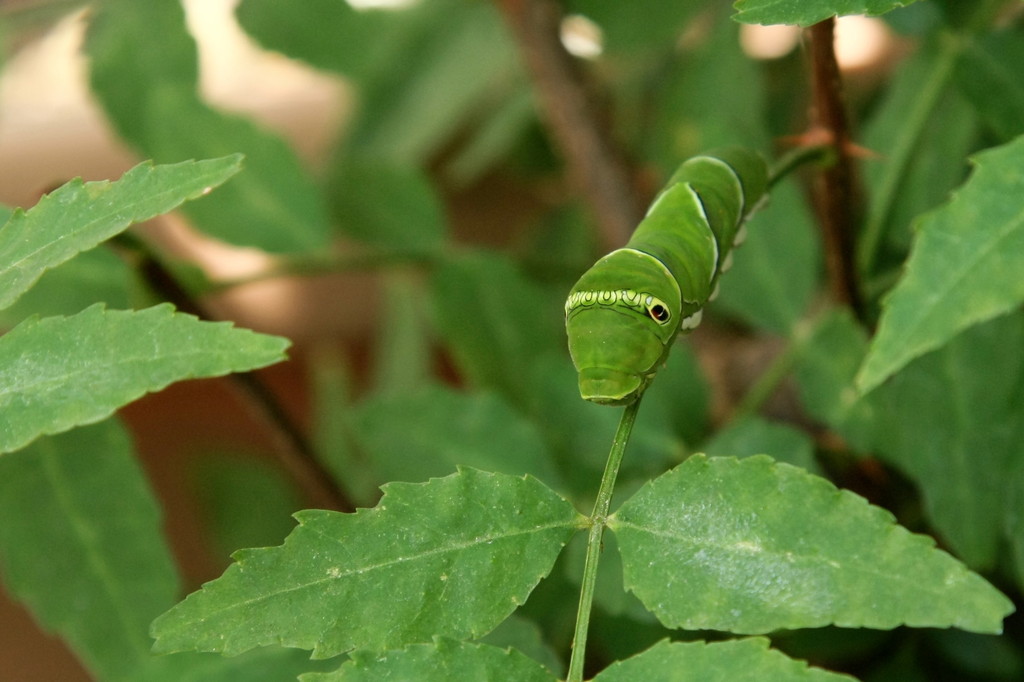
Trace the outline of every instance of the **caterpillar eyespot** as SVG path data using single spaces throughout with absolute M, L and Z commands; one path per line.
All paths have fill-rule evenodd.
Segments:
M 704 305 L 717 293 L 719 276 L 732 265 L 732 249 L 745 239 L 747 218 L 761 204 L 767 184 L 767 166 L 757 154 L 740 148 L 728 148 L 693 157 L 682 164 L 653 202 L 627 244 L 599 260 L 576 282 L 566 301 L 566 323 L 570 353 L 578 371 L 581 396 L 596 403 L 618 405 L 632 403 L 645 389 L 667 357 L 676 335 L 688 332 L 700 325 Z
M 660 324 L 666 324 L 671 320 L 671 315 L 668 309 L 659 302 L 648 307 L 648 313 L 650 317 Z

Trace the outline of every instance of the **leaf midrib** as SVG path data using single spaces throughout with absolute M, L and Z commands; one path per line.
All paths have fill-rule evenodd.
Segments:
M 869 564 L 852 565 L 823 556 L 817 557 L 802 553 L 788 552 L 794 557 L 801 558 L 810 563 L 828 564 L 831 571 L 850 571 L 869 576 L 894 581 L 895 583 L 920 588 L 920 582 L 888 572 L 872 570 Z M 741 552 L 733 545 L 716 544 L 708 542 L 701 542 L 692 535 L 681 535 L 668 531 L 651 528 L 617 518 L 611 528 L 625 527 L 663 539 L 669 539 L 699 549 L 709 549 L 737 555 Z M 762 547 L 759 553 L 785 560 L 787 553 Z M 948 594 L 942 591 L 928 590 L 926 592 L 947 598 Z M 751 555 L 750 551 L 744 555 Z
M 0 387 L 0 399 L 10 395 L 16 395 L 24 393 L 39 394 L 38 388 L 58 384 L 73 382 L 74 379 L 100 371 L 106 371 L 116 367 L 125 367 L 133 365 L 142 365 L 167 361 L 179 361 L 186 358 L 211 358 L 230 357 L 233 351 L 213 352 L 206 349 L 197 349 L 189 352 L 174 351 L 148 356 L 137 355 L 129 356 L 118 356 L 116 361 L 103 364 L 95 364 L 79 369 L 68 371 L 57 376 L 52 375 L 41 377 L 37 381 L 22 383 Z M 181 375 L 171 372 L 180 379 L 197 378 L 200 372 Z M 228 373 L 232 371 L 230 367 L 225 369 L 223 373 Z M 168 384 L 156 384 L 158 389 Z M 145 386 L 152 386 L 150 382 Z
M 911 313 L 907 315 L 908 323 L 902 326 L 904 331 L 898 335 L 893 335 L 891 343 L 895 346 L 904 347 L 907 338 L 913 338 L 923 324 L 942 303 L 949 296 L 949 292 L 959 287 L 978 268 L 978 263 L 985 258 L 1024 224 L 1024 209 L 1022 209 L 995 232 L 992 238 L 979 249 L 968 255 L 958 259 L 962 264 L 960 268 L 955 268 L 951 276 L 939 278 L 937 282 L 933 280 L 930 284 L 937 285 L 925 299 L 926 305 L 914 306 Z M 972 319 L 969 315 L 967 321 Z
M 32 276 L 32 272 L 16 272 L 22 264 L 47 251 L 57 251 L 68 240 L 87 235 L 97 226 L 110 221 L 114 226 L 102 232 L 96 240 L 97 244 L 136 222 L 171 210 L 183 203 L 196 197 L 205 187 L 220 185 L 226 178 L 218 180 L 220 173 L 205 173 L 198 178 L 191 178 L 189 182 L 169 187 L 163 191 L 152 194 L 143 194 L 126 203 L 114 202 L 116 208 L 107 211 L 70 232 L 65 232 L 13 261 L 0 266 L 0 281 L 9 276 L 16 281 Z M 16 232 L 11 229 L 32 220 L 32 209 L 21 214 L 12 216 L 0 233 L 15 239 L 21 236 L 24 231 Z M 139 209 L 148 204 L 165 205 L 169 197 L 180 196 L 183 186 L 193 185 L 196 179 L 201 179 L 203 187 L 188 190 L 186 194 L 165 210 L 156 209 L 139 213 Z M 88 197 L 88 183 L 82 183 L 76 188 L 77 192 L 70 198 L 72 205 L 79 202 L 96 202 L 104 195 Z M 106 181 L 106 187 L 102 188 L 104 193 L 126 190 L 119 184 L 126 180 L 131 181 L 130 170 L 117 181 Z M 153 180 L 158 167 L 149 166 L 147 175 L 142 178 L 142 182 Z M 0 302 L 8 300 L 13 293 L 18 293 L 17 286 L 0 296 Z M 145 187 L 130 188 L 136 193 L 145 191 Z M 107 201 L 119 198 L 106 196 Z M 77 253 L 85 249 L 80 248 L 72 252 Z M 88 203 L 82 208 L 90 208 Z
M 42 456 L 46 480 L 50 483 L 52 490 L 59 506 L 64 512 L 63 516 L 67 519 L 87 558 L 86 565 L 98 581 L 116 615 L 116 619 L 120 629 L 125 633 L 121 643 L 128 643 L 132 656 L 141 661 L 149 656 L 148 643 L 145 637 L 145 629 L 134 618 L 134 610 L 126 600 L 124 592 L 118 588 L 122 582 L 111 573 L 109 564 L 102 553 L 98 550 L 97 543 L 88 540 L 96 535 L 71 492 L 76 487 L 68 484 L 64 469 L 60 465 L 57 454 L 52 445 L 47 444 Z
M 539 533 L 561 528 L 570 528 L 577 524 L 573 521 L 561 521 L 514 532 L 475 537 L 471 542 L 462 542 L 420 552 L 333 574 L 328 570 L 328 576 L 297 585 L 290 586 L 227 605 L 222 608 L 203 613 L 197 620 L 207 621 L 214 617 L 221 617 L 233 611 L 276 599 L 289 594 L 321 586 L 327 583 L 349 577 L 387 569 L 402 563 L 420 561 L 441 554 L 464 551 L 483 544 L 512 539 L 518 536 Z M 343 545 L 343 538 L 327 534 L 323 531 L 305 526 L 307 530 L 340 546 Z M 180 629 L 173 629 L 159 633 L 159 639 L 166 638 L 169 633 L 190 628 L 193 620 L 182 621 Z M 241 560 L 237 565 L 239 573 L 245 570 L 245 562 Z M 265 551 L 282 551 L 282 547 Z

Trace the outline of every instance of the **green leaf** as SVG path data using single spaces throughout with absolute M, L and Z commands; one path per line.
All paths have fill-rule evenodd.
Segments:
M 246 32 L 266 48 L 304 61 L 317 68 L 332 71 L 358 80 L 363 78 L 402 45 L 403 29 L 409 18 L 410 11 L 372 10 L 357 10 L 348 3 L 335 0 L 307 0 L 298 4 L 285 0 L 244 0 L 236 10 L 238 21 Z
M 382 274 L 383 303 L 380 307 L 380 330 L 375 343 L 374 354 L 373 391 L 378 394 L 403 394 L 421 388 L 430 382 L 433 371 L 434 342 L 425 311 L 427 300 L 422 278 L 419 273 L 395 271 Z
M 753 216 L 748 225 L 748 237 L 740 248 L 735 249 L 735 266 L 721 278 L 721 297 L 709 305 L 712 311 L 718 308 L 739 316 L 754 325 L 781 335 L 790 335 L 810 303 L 818 282 L 819 253 L 806 207 L 792 183 L 786 182 L 774 188 L 767 206 Z
M 287 340 L 232 327 L 230 323 L 201 322 L 192 316 L 174 313 L 172 306 L 166 304 L 140 311 L 107 311 L 99 304 L 71 317 L 31 318 L 0 338 L 0 453 L 16 450 L 42 434 L 51 434 L 104 419 L 126 403 L 181 379 L 216 376 L 261 367 L 282 360 Z
M 334 207 L 341 227 L 349 236 L 366 243 L 399 253 L 436 254 L 444 244 L 447 224 L 441 201 L 424 173 L 412 167 L 378 160 L 350 159 L 343 163 L 335 184 Z
M 1012 513 L 1011 493 L 1014 463 L 1021 458 L 1020 438 L 1014 435 L 1013 426 L 1024 421 L 1024 404 L 1017 392 L 1024 375 L 1024 364 L 1016 353 L 1007 351 L 1024 343 L 1024 329 L 1019 315 L 1004 317 L 970 329 L 939 350 L 912 361 L 883 386 L 865 396 L 859 395 L 851 382 L 866 348 L 865 334 L 846 312 L 826 316 L 809 340 L 795 369 L 802 398 L 810 413 L 828 425 L 861 451 L 874 452 L 912 478 L 919 488 L 932 525 L 968 564 L 978 569 L 994 567 L 1003 533 L 1003 516 Z
M 975 573 L 935 546 L 931 538 L 912 534 L 896 524 L 890 513 L 807 472 L 760 456 L 743 459 L 710 459 L 697 455 L 663 476 L 649 483 L 608 520 L 620 543 L 626 584 L 666 626 L 751 633 L 834 624 L 846 627 L 892 628 L 902 624 L 921 627 L 956 627 L 978 632 L 1001 633 L 1003 617 L 1013 610 L 1012 603 Z
M 405 32 L 393 51 L 380 61 L 371 77 L 362 80 L 363 103 L 348 144 L 360 155 L 405 164 L 424 165 L 454 142 L 453 138 L 477 121 L 477 113 L 508 93 L 521 88 L 523 80 L 520 56 L 497 9 L 493 4 L 461 0 L 431 0 L 411 8 Z
M 463 189 L 480 180 L 486 172 L 499 165 L 523 149 L 523 141 L 531 131 L 536 129 L 537 111 L 533 93 L 525 79 L 521 78 L 518 85 L 491 106 L 489 110 L 480 116 L 479 126 L 454 157 L 444 165 L 444 177 L 449 187 Z
M 458 0 L 434 0 L 394 11 L 357 10 L 334 0 L 311 0 L 298 5 L 280 0 L 246 0 L 237 11 L 243 27 L 265 47 L 299 58 L 316 67 L 338 72 L 355 81 L 361 96 L 360 112 L 349 142 L 362 156 L 419 165 L 425 162 L 456 134 L 475 121 L 477 114 L 510 91 L 523 88 L 518 55 L 495 8 L 488 4 Z
M 646 153 L 658 161 L 667 178 L 681 162 L 696 154 L 718 147 L 738 144 L 758 149 L 768 149 L 771 137 L 765 132 L 762 114 L 767 105 L 761 71 L 755 62 L 736 49 L 740 27 L 728 18 L 729 7 L 722 3 L 714 3 L 704 20 L 714 22 L 706 29 L 707 35 L 685 52 L 679 54 L 659 78 L 659 88 L 648 96 L 653 97 L 653 124 L 642 126 Z M 693 97 L 693 92 L 717 92 L 714 98 Z M 719 84 L 729 82 L 732 87 L 722 89 Z
M 734 18 L 738 21 L 751 24 L 795 24 L 806 27 L 833 16 L 842 16 L 858 14 L 877 16 L 898 8 L 911 4 L 917 0 L 736 0 L 734 7 L 736 11 Z
M 577 374 L 566 352 L 545 354 L 536 358 L 531 369 L 530 413 L 538 427 L 543 430 L 546 441 L 558 459 L 566 482 L 576 496 L 592 495 L 606 461 L 608 446 L 614 435 L 619 416 L 616 411 L 580 398 L 577 381 Z
M 202 650 L 234 654 L 270 643 L 313 650 L 316 658 L 328 657 L 359 647 L 377 651 L 430 640 L 432 636 L 473 637 L 489 631 L 510 614 L 549 570 L 564 544 L 583 522 L 570 504 L 532 478 L 520 478 L 465 469 L 456 474 L 422 484 L 389 484 L 378 507 L 349 514 L 309 509 L 296 515 L 300 524 L 281 547 L 236 552 L 236 562 L 221 576 L 153 622 L 157 651 Z
M 103 181 L 85 183 L 75 179 L 44 197 L 29 211 L 16 211 L 0 230 L 0 308 L 9 306 L 38 280 L 44 272 L 122 231 L 133 223 L 148 219 L 169 211 L 186 201 L 201 196 L 237 173 L 241 167 L 241 156 L 235 155 L 214 160 L 185 162 L 154 167 L 149 161 L 136 166 L 115 182 Z
M 164 162 L 243 151 L 246 156 L 246 173 L 217 194 L 187 207 L 186 212 L 201 230 L 222 240 L 278 252 L 303 251 L 324 246 L 331 231 L 324 199 L 290 148 L 279 138 L 260 129 L 247 120 L 218 113 L 198 98 L 198 71 L 195 44 L 186 29 L 182 4 L 177 0 L 152 0 L 141 3 L 130 0 L 111 0 L 98 6 L 91 16 L 87 41 L 92 91 L 104 107 L 113 125 L 127 142 L 147 156 Z
M 958 66 L 956 74 L 957 84 L 965 96 L 978 111 L 982 118 L 1001 141 L 1008 141 L 1024 132 L 1024 79 L 1016 65 L 1024 62 L 1024 48 L 1019 31 L 1008 30 L 970 42 Z
M 992 568 L 996 563 L 1003 534 L 1009 484 L 1016 464 L 1024 455 L 1024 444 L 1016 431 L 1024 418 L 1024 357 L 1018 350 L 1024 347 L 1024 315 L 1014 314 L 972 328 L 936 352 L 919 358 L 866 398 L 873 412 L 874 448 L 879 455 L 911 476 L 920 487 L 928 514 L 941 535 L 965 561 L 977 568 Z
M 649 477 L 663 472 L 666 467 L 678 463 L 703 437 L 707 430 L 709 390 L 694 352 L 688 345 L 678 344 L 672 351 L 664 366 L 659 370 L 656 379 L 645 392 L 643 409 L 639 412 L 630 445 L 631 451 L 623 465 L 623 472 L 634 470 L 634 464 L 646 464 Z M 580 399 L 577 389 L 575 403 L 590 404 Z M 597 452 L 605 452 L 605 448 L 597 448 Z M 604 444 L 611 442 L 609 435 Z M 571 381 L 574 389 L 577 381 Z M 560 427 L 569 425 L 555 424 Z
M 618 411 L 580 399 L 576 370 L 564 350 L 537 357 L 531 368 L 531 390 L 529 410 L 558 461 L 566 484 L 574 494 L 583 497 L 592 496 L 606 461 L 608 446 L 614 435 L 619 417 Z M 685 345 L 677 345 L 647 391 L 631 437 L 630 453 L 623 463 L 620 476 L 650 478 L 681 460 L 703 436 L 707 426 L 707 387 L 692 351 Z
M 940 346 L 960 331 L 1006 312 L 1020 304 L 1024 295 L 1024 214 L 1017 199 L 1024 191 L 1024 137 L 974 157 L 976 167 L 971 177 L 947 205 L 923 217 L 918 226 L 919 232 L 903 278 L 885 301 L 878 332 L 857 378 L 858 387 L 864 392 L 871 390 L 915 357 Z
M 860 239 L 860 267 L 867 268 L 870 260 L 878 263 L 868 275 L 884 277 L 903 265 L 911 245 L 913 221 L 924 212 L 933 209 L 947 200 L 951 191 L 963 182 L 969 171 L 966 156 L 976 149 L 978 131 L 976 105 L 949 86 L 950 75 L 959 55 L 948 40 L 927 40 L 911 57 L 901 63 L 883 97 L 865 128 L 864 143 L 867 148 L 880 151 L 881 157 L 864 164 L 864 176 L 868 191 L 868 211 L 863 235 Z
M 719 432 L 702 447 L 702 451 L 709 457 L 731 456 L 744 457 L 760 454 L 771 455 L 775 460 L 803 468 L 813 473 L 820 473 L 814 454 L 814 443 L 806 433 L 780 423 L 775 423 L 756 417 L 749 417 L 740 421 L 731 423 Z
M 811 416 L 832 428 L 859 450 L 868 451 L 873 447 L 872 441 L 876 418 L 872 402 L 864 399 L 855 388 L 854 379 L 867 350 L 868 342 L 866 334 L 846 308 L 826 312 L 815 324 L 813 331 L 803 344 L 795 364 L 794 372 L 803 405 Z
M 763 637 L 708 643 L 700 641 L 681 643 L 664 640 L 645 651 L 628 659 L 614 663 L 595 677 L 593 682 L 634 682 L 640 680 L 647 682 L 760 682 L 768 680 L 775 682 L 854 682 L 854 678 L 807 666 L 805 662 L 790 659 L 780 652 L 769 648 L 769 641 Z
M 457 680 L 480 682 L 556 682 L 555 676 L 541 665 L 513 649 L 502 649 L 488 645 L 454 641 L 442 638 L 433 643 L 409 646 L 405 649 L 378 654 L 362 651 L 352 654 L 352 660 L 333 673 L 309 674 L 301 676 L 301 682 L 398 682 L 414 680 L 418 682 L 450 682 Z
M 0 570 L 11 593 L 26 604 L 43 627 L 60 634 L 99 680 L 133 680 L 150 658 L 147 627 L 150 620 L 173 603 L 178 585 L 173 562 L 162 536 L 157 504 L 135 460 L 128 436 L 114 419 L 66 434 L 41 439 L 22 451 L 0 458 Z
M 314 406 L 313 431 L 316 452 L 322 455 L 325 465 L 356 507 L 372 505 L 380 495 L 379 482 L 371 465 L 354 445 L 354 436 L 351 432 L 348 415 L 352 402 L 349 372 L 342 358 L 333 353 L 316 353 L 311 362 Z
M 480 640 L 481 644 L 486 644 L 504 649 L 513 649 L 526 655 L 545 666 L 548 670 L 558 675 L 564 674 L 564 665 L 559 653 L 553 648 L 555 643 L 547 641 L 545 633 L 535 621 L 515 613 L 505 620 L 494 630 Z
M 624 3 L 619 0 L 572 0 L 566 4 L 568 12 L 582 14 L 600 26 L 605 51 L 626 53 L 633 57 L 637 52 L 644 49 L 671 48 L 685 30 L 690 20 L 708 4 L 710 0 L 698 0 L 691 2 L 642 2 Z
M 267 647 L 229 658 L 216 654 L 193 652 L 151 657 L 147 665 L 130 682 L 279 682 L 296 679 L 300 674 L 315 670 L 326 670 L 338 663 L 311 662 L 306 651 L 273 647 Z
M 1008 539 L 1013 559 L 1013 565 L 1018 586 L 1024 586 L 1024 458 L 1022 456 L 1009 474 L 1007 484 L 1007 509 L 1004 521 L 1006 535 Z M 1018 442 L 1024 440 L 1024 434 L 1018 437 Z M 1024 420 L 1018 423 L 1024 424 Z
M 934 647 L 941 658 L 948 662 L 945 669 L 960 679 L 981 680 L 1015 680 L 1024 679 L 1024 654 L 1011 637 L 994 637 L 958 631 L 937 631 L 928 633 L 929 647 Z
M 561 331 L 562 305 L 551 300 L 531 281 L 525 278 L 509 260 L 499 255 L 480 253 L 449 261 L 435 271 L 432 283 L 434 317 L 439 332 L 463 375 L 474 384 L 497 390 L 520 405 L 528 404 L 531 392 L 529 381 L 530 371 L 536 358 L 548 352 L 560 352 L 565 356 L 564 335 Z
M 11 328 L 34 313 L 41 316 L 62 315 L 72 315 L 99 301 L 111 308 L 129 308 L 138 298 L 136 294 L 141 288 L 141 284 L 126 260 L 118 256 L 113 249 L 101 247 L 85 251 L 65 262 L 43 273 L 39 280 L 12 305 L 0 312 L 0 328 Z
M 214 452 L 204 454 L 199 461 L 195 477 L 197 481 L 197 510 L 202 517 L 213 544 L 225 556 L 240 548 L 273 545 L 281 542 L 294 527 L 289 515 L 301 508 L 298 490 L 284 471 L 273 467 L 248 455 L 230 455 Z
M 462 392 L 439 386 L 430 386 L 408 393 L 372 397 L 355 407 L 351 418 L 352 430 L 360 452 L 370 459 L 381 481 L 423 482 L 431 477 L 447 475 L 461 465 L 513 475 L 528 473 L 556 487 L 560 481 L 549 454 L 535 426 L 492 392 Z

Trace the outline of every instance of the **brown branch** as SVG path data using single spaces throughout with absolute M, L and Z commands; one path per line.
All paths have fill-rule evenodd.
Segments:
M 850 153 L 853 148 L 843 95 L 841 77 L 834 53 L 834 19 L 829 19 L 812 26 L 809 30 L 813 96 L 811 128 L 812 135 L 821 136 L 831 144 L 835 161 L 823 169 L 814 186 L 815 204 L 822 230 L 830 289 L 836 300 L 850 306 L 860 318 L 864 320 L 864 310 L 855 267 L 854 234 L 861 221 L 863 208 L 862 193 L 856 167 Z
M 354 506 L 338 486 L 333 477 L 323 465 L 303 431 L 293 420 L 270 388 L 253 372 L 231 373 L 227 377 L 248 407 L 271 425 L 276 446 L 273 451 L 284 468 L 308 494 L 312 503 L 322 508 L 344 511 L 354 511 Z M 135 266 L 147 284 L 157 295 L 173 304 L 178 310 L 206 320 L 213 319 L 196 299 L 186 291 L 170 271 L 150 252 L 149 247 L 131 235 L 123 234 L 114 239 L 116 245 L 136 255 Z
M 613 144 L 607 121 L 575 60 L 563 47 L 560 37 L 562 9 L 557 0 L 495 0 L 515 36 L 532 81 L 546 125 L 566 164 L 570 180 L 587 204 L 597 223 L 607 247 L 616 246 L 626 241 L 643 215 L 632 181 L 633 175 L 622 152 Z

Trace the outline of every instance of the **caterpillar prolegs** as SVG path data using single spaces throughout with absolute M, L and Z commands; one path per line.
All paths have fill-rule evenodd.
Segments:
M 723 148 L 686 160 L 653 202 L 627 244 L 600 259 L 573 285 L 565 305 L 569 350 L 579 375 L 579 387 L 582 398 L 601 404 L 624 405 L 637 399 L 662 365 L 677 334 L 691 331 L 700 323 L 703 307 L 717 292 L 718 277 L 730 267 L 732 251 L 745 237 L 744 223 L 765 195 L 768 171 L 764 162 L 758 154 L 741 148 Z

